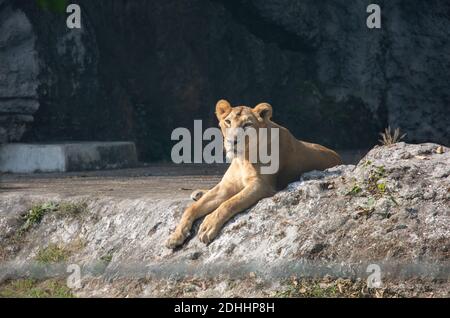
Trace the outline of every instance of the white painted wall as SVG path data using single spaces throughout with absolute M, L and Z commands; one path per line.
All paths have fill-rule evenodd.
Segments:
M 65 159 L 64 148 L 60 145 L 10 144 L 0 145 L 0 172 L 22 173 L 43 172 L 61 172 L 65 171 Z
M 135 145 L 131 142 L 68 142 L 57 144 L 27 144 L 17 143 L 0 145 L 0 172 L 19 173 L 52 172 L 64 172 L 75 169 L 80 170 L 113 169 L 134 166 L 137 162 L 137 157 Z M 111 155 L 106 150 L 111 150 Z M 114 155 L 119 152 L 121 155 Z

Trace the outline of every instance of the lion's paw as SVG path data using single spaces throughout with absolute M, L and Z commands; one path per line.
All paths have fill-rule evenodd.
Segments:
M 205 194 L 207 190 L 195 190 L 195 191 L 191 193 L 190 197 L 193 201 L 197 201 L 200 200 L 201 197 Z
M 180 229 L 181 228 L 177 228 L 175 231 L 169 238 L 166 242 L 166 247 L 172 249 L 173 249 L 183 244 L 189 233 L 189 227 L 185 226 Z
M 166 247 L 170 249 L 173 249 L 183 244 L 185 238 L 177 233 L 173 233 L 166 242 Z
M 213 214 L 208 215 L 204 220 L 200 227 L 198 235 L 201 242 L 208 244 L 216 237 L 220 230 L 221 226 L 216 217 L 213 212 Z

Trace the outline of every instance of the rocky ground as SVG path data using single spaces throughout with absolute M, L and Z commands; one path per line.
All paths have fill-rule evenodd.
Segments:
M 45 189 L 26 191 L 14 185 L 10 176 L 3 179 L 0 195 L 0 296 L 93 296 L 112 297 L 141 296 L 190 296 L 199 297 L 220 296 L 336 297 L 449 297 L 450 247 L 450 149 L 434 144 L 411 144 L 399 143 L 391 146 L 375 147 L 356 165 L 344 165 L 321 172 L 310 172 L 273 197 L 262 200 L 252 208 L 232 219 L 225 227 L 217 239 L 206 247 L 195 236 L 198 224 L 194 229 L 190 240 L 180 249 L 173 251 L 164 247 L 164 242 L 175 226 L 188 200 L 189 188 L 216 183 L 217 177 L 186 177 L 181 188 L 177 183 L 172 195 L 159 196 L 148 194 L 156 191 L 158 182 L 148 183 L 148 191 L 136 192 L 141 194 L 127 196 L 127 187 L 145 189 L 146 176 L 135 176 L 135 183 L 114 183 L 117 188 L 109 193 L 87 183 L 77 185 L 90 190 L 72 194 L 53 185 Z M 69 290 L 65 283 L 67 264 L 81 266 L 81 286 Z M 374 282 L 381 282 L 380 288 L 367 288 L 367 278 Z

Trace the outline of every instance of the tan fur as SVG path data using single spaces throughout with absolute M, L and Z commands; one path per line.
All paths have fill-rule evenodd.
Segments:
M 212 241 L 218 234 L 223 225 L 232 217 L 257 203 L 260 199 L 271 196 L 277 191 L 285 187 L 291 182 L 298 180 L 302 173 L 314 170 L 323 170 L 341 164 L 341 159 L 337 153 L 323 146 L 298 140 L 285 128 L 271 121 L 272 113 L 272 107 L 266 103 L 260 104 L 253 109 L 245 106 L 233 107 L 226 100 L 220 100 L 216 106 L 216 114 L 224 136 L 227 128 L 240 127 L 251 124 L 258 132 L 258 128 L 279 128 L 279 171 L 274 174 L 260 174 L 261 165 L 251 163 L 246 156 L 240 156 L 234 157 L 228 169 L 219 184 L 210 190 L 196 190 L 191 197 L 196 201 L 186 209 L 176 229 L 165 244 L 170 248 L 174 248 L 183 244 L 195 220 L 207 215 L 200 227 L 198 235 L 200 240 L 206 244 Z

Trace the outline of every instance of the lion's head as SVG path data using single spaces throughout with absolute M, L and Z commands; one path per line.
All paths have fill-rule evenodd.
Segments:
M 272 115 L 272 107 L 267 103 L 262 103 L 253 108 L 242 106 L 232 107 L 228 101 L 224 100 L 220 100 L 216 106 L 216 115 L 219 121 L 219 125 L 221 129 L 224 139 L 224 146 L 226 154 L 229 159 L 241 154 L 248 153 L 249 147 L 256 147 L 258 142 L 261 128 L 268 128 Z M 256 136 L 252 140 L 251 136 Z M 240 145 L 243 140 L 243 146 Z

